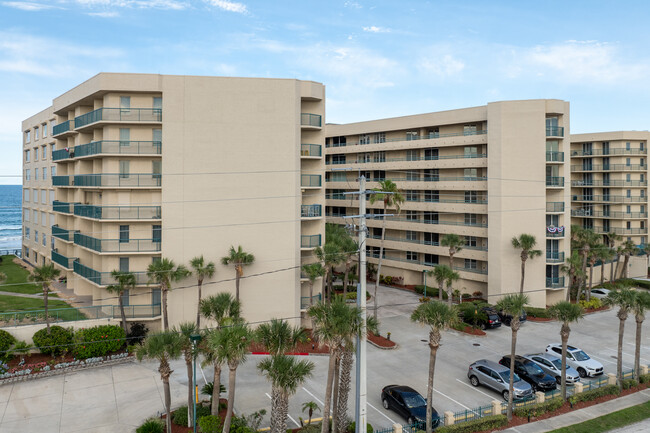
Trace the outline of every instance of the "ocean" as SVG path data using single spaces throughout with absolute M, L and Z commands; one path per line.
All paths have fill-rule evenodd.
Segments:
M 22 243 L 22 185 L 0 185 L 0 252 L 5 253 L 3 250 L 20 250 Z

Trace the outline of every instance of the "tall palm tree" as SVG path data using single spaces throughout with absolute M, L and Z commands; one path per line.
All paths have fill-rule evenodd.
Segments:
M 53 262 L 39 267 L 35 267 L 29 277 L 29 280 L 38 284 L 41 284 L 43 292 L 44 306 L 44 312 L 46 324 L 47 334 L 50 335 L 50 327 L 48 313 L 48 295 L 51 283 L 60 275 L 60 270 L 54 267 Z
M 253 340 L 253 334 L 246 323 L 240 321 L 230 326 L 222 329 L 219 335 L 220 349 L 219 354 L 225 361 L 229 368 L 228 404 L 227 411 L 224 421 L 223 428 L 223 433 L 229 433 L 232 419 L 232 414 L 235 397 L 236 377 L 236 372 L 239 365 L 245 362 L 249 349 L 250 344 Z
M 115 284 L 112 284 L 106 287 L 106 290 L 111 293 L 115 293 L 118 298 L 118 303 L 120 310 L 122 327 L 124 330 L 125 334 L 128 334 L 126 318 L 124 307 L 123 295 L 126 290 L 133 290 L 136 285 L 136 276 L 131 272 L 125 272 L 117 270 L 113 270 L 111 273 L 112 278 L 115 280 Z
M 598 258 L 601 262 L 601 272 L 600 285 L 604 284 L 605 264 L 610 261 L 614 258 L 615 254 L 614 250 L 610 247 L 604 244 L 603 247 L 598 249 Z
M 375 193 L 370 196 L 370 205 L 378 201 L 382 201 L 383 205 L 383 212 L 385 215 L 388 208 L 395 208 L 398 215 L 400 213 L 401 205 L 405 202 L 405 198 L 401 191 L 393 181 L 387 179 L 379 182 L 379 188 L 374 188 Z M 374 289 L 373 312 L 373 317 L 377 320 L 377 292 L 380 281 L 382 261 L 383 259 L 386 223 L 386 217 L 382 217 L 382 229 L 380 243 L 380 249 L 377 270 L 377 276 Z
M 212 278 L 215 273 L 215 266 L 214 262 L 205 262 L 203 255 L 197 256 L 191 259 L 190 265 L 197 278 L 198 290 L 197 313 L 196 327 L 200 328 L 201 305 L 202 293 L 202 285 L 205 278 Z
M 629 271 L 628 266 L 630 258 L 633 254 L 635 255 L 639 253 L 639 248 L 635 245 L 633 241 L 628 240 L 623 243 L 623 248 L 622 252 L 624 257 L 624 262 L 623 266 L 624 278 L 629 278 Z
M 607 296 L 604 300 L 605 305 L 616 306 L 618 307 L 617 317 L 619 318 L 619 329 L 617 355 L 617 370 L 616 374 L 619 387 L 622 387 L 622 352 L 625 322 L 628 316 L 630 311 L 633 311 L 635 303 L 635 291 L 627 285 L 620 284 L 618 288 L 609 292 Z
M 314 283 L 317 278 L 321 277 L 325 274 L 325 270 L 320 263 L 312 263 L 310 264 L 304 264 L 301 268 L 309 280 L 309 306 L 313 306 L 313 297 L 314 299 L 313 289 Z M 323 293 L 321 296 L 325 295 Z
M 224 265 L 234 265 L 236 276 L 235 282 L 236 284 L 236 300 L 239 301 L 240 297 L 240 279 L 243 275 L 243 266 L 252 264 L 255 260 L 255 255 L 245 252 L 240 245 L 236 249 L 231 245 L 228 255 L 221 258 L 221 263 Z
M 177 282 L 186 277 L 191 273 L 189 271 L 183 264 L 176 266 L 173 260 L 166 258 L 160 258 L 162 259 L 152 262 L 147 269 L 147 275 L 149 279 L 149 283 L 159 284 L 162 296 L 163 318 L 163 331 L 169 330 L 167 306 L 167 296 L 173 282 Z
M 511 295 L 513 294 L 504 296 L 496 305 L 497 310 L 502 311 L 512 316 L 512 319 L 510 325 L 512 335 L 511 346 L 509 387 L 507 400 L 508 400 L 507 416 L 510 421 L 512 419 L 513 411 L 513 395 L 514 373 L 515 358 L 517 337 L 517 333 L 520 327 L 520 316 L 524 306 L 530 301 L 526 295 L 521 294 Z
M 591 292 L 593 284 L 593 270 L 597 262 L 604 253 L 602 252 L 609 247 L 607 247 L 598 241 L 590 246 L 590 249 L 588 254 L 589 270 L 589 282 L 585 297 L 587 302 L 590 301 L 591 296 Z M 600 264 L 603 266 L 605 264 Z
M 600 243 L 600 236 L 590 229 L 582 228 L 577 234 L 577 242 L 581 249 L 579 249 L 582 259 L 582 271 L 584 276 L 582 280 L 582 288 L 586 291 L 587 286 L 586 281 L 586 272 L 587 264 L 590 254 L 591 249 Z M 579 288 L 576 300 L 580 300 L 580 288 Z
M 315 255 L 324 268 L 324 272 L 322 284 L 322 292 L 323 300 L 329 301 L 332 295 L 331 292 L 331 287 L 332 271 L 334 267 L 345 260 L 345 256 L 343 253 L 339 244 L 335 242 L 327 242 L 321 247 L 317 247 L 314 251 Z
M 444 234 L 440 239 L 440 245 L 444 246 L 449 248 L 450 265 L 449 265 L 452 270 L 454 270 L 454 258 L 455 254 L 461 251 L 465 245 L 464 237 L 460 236 L 456 234 Z
M 450 267 L 446 265 L 436 265 L 432 271 L 427 271 L 427 275 L 434 277 L 434 278 L 438 284 L 438 294 L 439 302 L 443 300 L 444 285 L 454 271 Z
M 569 283 L 566 295 L 566 301 L 570 301 L 575 293 L 574 289 L 579 288 L 580 282 L 584 275 L 582 272 L 581 264 L 582 262 L 579 251 L 573 250 L 570 256 L 566 260 L 565 264 L 560 266 L 560 271 L 565 273 L 569 275 Z
M 618 279 L 619 277 L 619 266 L 621 262 L 620 258 L 623 256 L 624 248 L 622 245 L 620 245 L 616 247 L 615 251 L 616 261 L 616 265 L 614 269 L 613 279 L 611 280 L 612 282 Z
M 428 302 L 420 304 L 412 314 L 410 319 L 413 321 L 429 327 L 429 346 L 430 350 L 428 380 L 427 389 L 426 426 L 426 433 L 432 433 L 432 413 L 433 391 L 435 367 L 437 352 L 440 346 L 441 336 L 441 331 L 459 322 L 457 310 L 446 305 L 440 302 Z
M 517 249 L 521 249 L 521 272 L 520 293 L 523 294 L 524 289 L 524 285 L 526 261 L 530 258 L 531 259 L 542 255 L 542 250 L 534 249 L 536 245 L 536 240 L 535 236 L 528 234 L 522 234 L 517 237 L 513 237 L 511 241 L 513 248 Z
M 622 236 L 612 231 L 608 233 L 604 236 L 605 243 L 609 246 L 615 256 L 616 254 L 616 242 L 622 240 Z M 610 265 L 610 281 L 613 282 L 614 280 L 614 261 L 612 261 Z M 620 256 L 616 256 L 617 261 Z
M 193 406 L 193 392 L 194 388 L 193 383 L 193 374 L 192 363 L 195 356 L 196 356 L 195 345 L 191 338 L 191 337 L 199 332 L 197 325 L 193 322 L 185 322 L 180 324 L 178 328 L 174 328 L 172 332 L 179 334 L 181 338 L 182 353 L 185 361 L 188 381 L 188 398 L 187 402 L 188 410 L 188 427 L 192 427 L 193 412 L 191 409 Z
M 567 397 L 566 378 L 566 357 L 568 341 L 570 334 L 570 323 L 576 322 L 583 317 L 584 313 L 583 309 L 577 304 L 573 304 L 567 301 L 561 301 L 549 307 L 549 315 L 562 323 L 560 333 L 562 345 L 562 352 L 561 356 L 562 360 L 561 377 L 561 385 L 562 397 L 565 401 Z
M 344 230 L 341 231 L 343 232 L 337 240 L 340 246 L 345 258 L 344 262 L 345 266 L 344 276 L 343 293 L 344 299 L 346 296 L 349 282 L 349 278 L 350 270 L 357 255 L 356 253 L 359 248 L 357 242 Z
M 448 305 L 451 306 L 453 298 L 452 293 L 452 284 L 460 279 L 460 276 L 458 272 L 452 270 L 452 271 L 447 273 L 446 281 L 448 298 L 447 301 Z M 460 299 L 459 302 L 460 304 Z
M 271 319 L 271 321 L 260 324 L 255 332 L 256 336 L 256 341 L 262 344 L 269 352 L 271 356 L 285 354 L 294 350 L 299 343 L 305 342 L 307 338 L 305 328 L 292 326 L 286 320 L 278 319 Z
M 164 400 L 166 415 L 167 432 L 172 433 L 171 418 L 171 396 L 170 391 L 169 378 L 173 372 L 169 364 L 170 360 L 178 359 L 182 351 L 182 340 L 180 334 L 173 332 L 164 332 L 160 333 L 152 334 L 146 337 L 142 345 L 137 347 L 136 352 L 136 357 L 140 362 L 144 358 L 159 361 L 159 366 L 158 370 L 161 376 L 164 390 Z
M 633 307 L 633 311 L 635 315 L 636 326 L 635 345 L 635 360 L 634 364 L 635 378 L 638 380 L 640 376 L 640 355 L 641 343 L 642 325 L 645 319 L 645 313 L 647 309 L 650 309 L 650 292 L 642 291 L 636 291 Z

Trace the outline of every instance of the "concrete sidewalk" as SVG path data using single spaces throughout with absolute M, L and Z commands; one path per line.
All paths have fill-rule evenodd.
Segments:
M 618 398 L 596 405 L 551 418 L 522 425 L 503 430 L 504 433 L 541 433 L 551 431 L 559 428 L 566 427 L 596 418 L 614 412 L 650 401 L 650 390 L 646 390 L 622 397 Z

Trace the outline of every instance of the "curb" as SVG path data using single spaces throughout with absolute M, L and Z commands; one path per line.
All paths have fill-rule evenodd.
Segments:
M 0 380 L 0 386 L 6 384 L 20 382 L 59 375 L 81 370 L 130 363 L 135 362 L 135 357 L 129 355 L 128 357 L 89 364 L 80 365 L 54 370 L 47 371 L 21 376 L 14 377 Z
M 394 346 L 390 347 L 386 347 L 380 346 L 368 339 L 366 339 L 367 342 L 373 346 L 379 349 L 384 350 L 395 350 L 399 348 L 400 347 L 396 342 Z

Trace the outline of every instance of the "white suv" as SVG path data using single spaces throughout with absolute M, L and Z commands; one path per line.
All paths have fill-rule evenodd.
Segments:
M 567 364 L 577 370 L 581 378 L 584 378 L 588 376 L 593 377 L 603 374 L 603 366 L 599 362 L 592 359 L 582 350 L 573 346 L 567 345 Z M 561 358 L 562 348 L 562 344 L 549 344 L 546 349 L 546 353 L 552 354 Z

